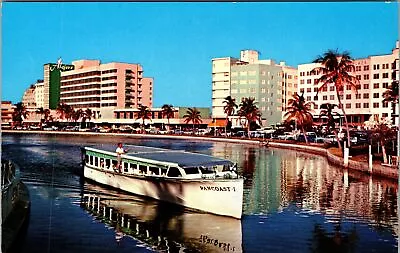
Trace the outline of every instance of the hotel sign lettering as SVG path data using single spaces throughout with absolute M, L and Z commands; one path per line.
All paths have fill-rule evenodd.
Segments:
M 64 72 L 65 71 L 74 70 L 74 65 L 54 64 L 50 64 L 50 71 L 59 70 Z

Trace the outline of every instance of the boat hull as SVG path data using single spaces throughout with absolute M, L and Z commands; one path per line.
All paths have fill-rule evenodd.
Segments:
M 84 177 L 104 185 L 110 186 L 127 192 L 183 206 L 192 209 L 220 215 L 232 217 L 240 219 L 242 214 L 243 188 L 243 178 L 233 179 L 176 179 L 164 177 L 160 177 L 140 175 L 129 175 L 121 173 L 103 170 L 91 166 L 86 164 L 84 167 Z

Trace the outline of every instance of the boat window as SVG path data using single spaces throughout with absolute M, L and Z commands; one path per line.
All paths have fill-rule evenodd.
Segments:
M 160 174 L 159 170 L 161 170 L 157 167 L 149 167 L 150 174 L 153 175 L 159 175 Z
M 137 169 L 137 164 L 135 164 L 131 163 L 130 166 L 131 169 L 133 170 Z
M 89 164 L 93 165 L 93 156 L 89 156 Z
M 139 167 L 140 173 L 145 174 L 147 174 L 147 166 L 143 165 L 139 165 Z
M 124 162 L 122 162 L 122 166 L 123 172 L 128 172 L 128 163 Z
M 161 168 L 161 175 L 165 176 L 167 173 L 167 168 Z
M 168 172 L 167 176 L 170 177 L 182 177 L 181 173 L 178 168 L 174 167 L 170 167 L 168 171 Z
M 214 173 L 214 170 L 212 168 L 208 167 L 200 167 L 201 173 L 204 174 L 209 174 Z
M 99 164 L 98 161 L 99 158 L 98 157 L 94 157 L 94 164 L 97 168 Z
M 103 170 L 104 166 L 104 159 L 100 159 L 100 168 L 102 168 Z
M 187 167 L 189 168 L 184 168 L 185 173 L 188 174 L 198 174 L 199 172 L 197 167 Z
M 89 156 L 87 155 L 85 155 L 85 161 L 87 164 L 89 160 Z
M 106 168 L 110 168 L 111 161 L 109 160 L 111 159 L 107 159 L 105 160 Z

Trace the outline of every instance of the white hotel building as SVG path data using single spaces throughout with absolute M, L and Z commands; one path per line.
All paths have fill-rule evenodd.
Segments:
M 387 117 L 391 118 L 392 110 L 391 104 L 383 102 L 383 94 L 394 80 L 399 80 L 399 43 L 397 40 L 395 49 L 393 49 L 391 54 L 371 56 L 364 58 L 354 60 L 355 70 L 353 74 L 359 81 L 358 87 L 357 91 L 353 90 L 347 85 L 344 89 L 341 100 L 348 118 L 348 122 L 357 125 L 369 120 L 370 116 L 379 114 L 379 118 L 383 117 Z M 298 89 L 299 94 L 304 93 L 305 100 L 315 102 L 313 113 L 315 120 L 320 116 L 320 106 L 325 103 L 338 104 L 337 96 L 333 84 L 329 85 L 319 92 L 317 97 L 317 91 L 321 84 L 317 84 L 317 79 L 322 75 L 319 73 L 312 73 L 312 70 L 319 65 L 314 63 L 302 64 L 298 66 L 298 78 L 299 82 Z M 335 108 L 337 113 L 342 114 L 342 112 L 339 108 Z M 398 114 L 398 109 L 395 113 Z

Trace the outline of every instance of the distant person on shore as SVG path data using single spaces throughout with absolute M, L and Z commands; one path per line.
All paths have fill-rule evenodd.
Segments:
M 128 151 L 123 148 L 122 143 L 118 143 L 117 150 L 116 148 L 117 158 L 117 168 L 119 172 L 121 172 L 122 154 L 126 153 Z

